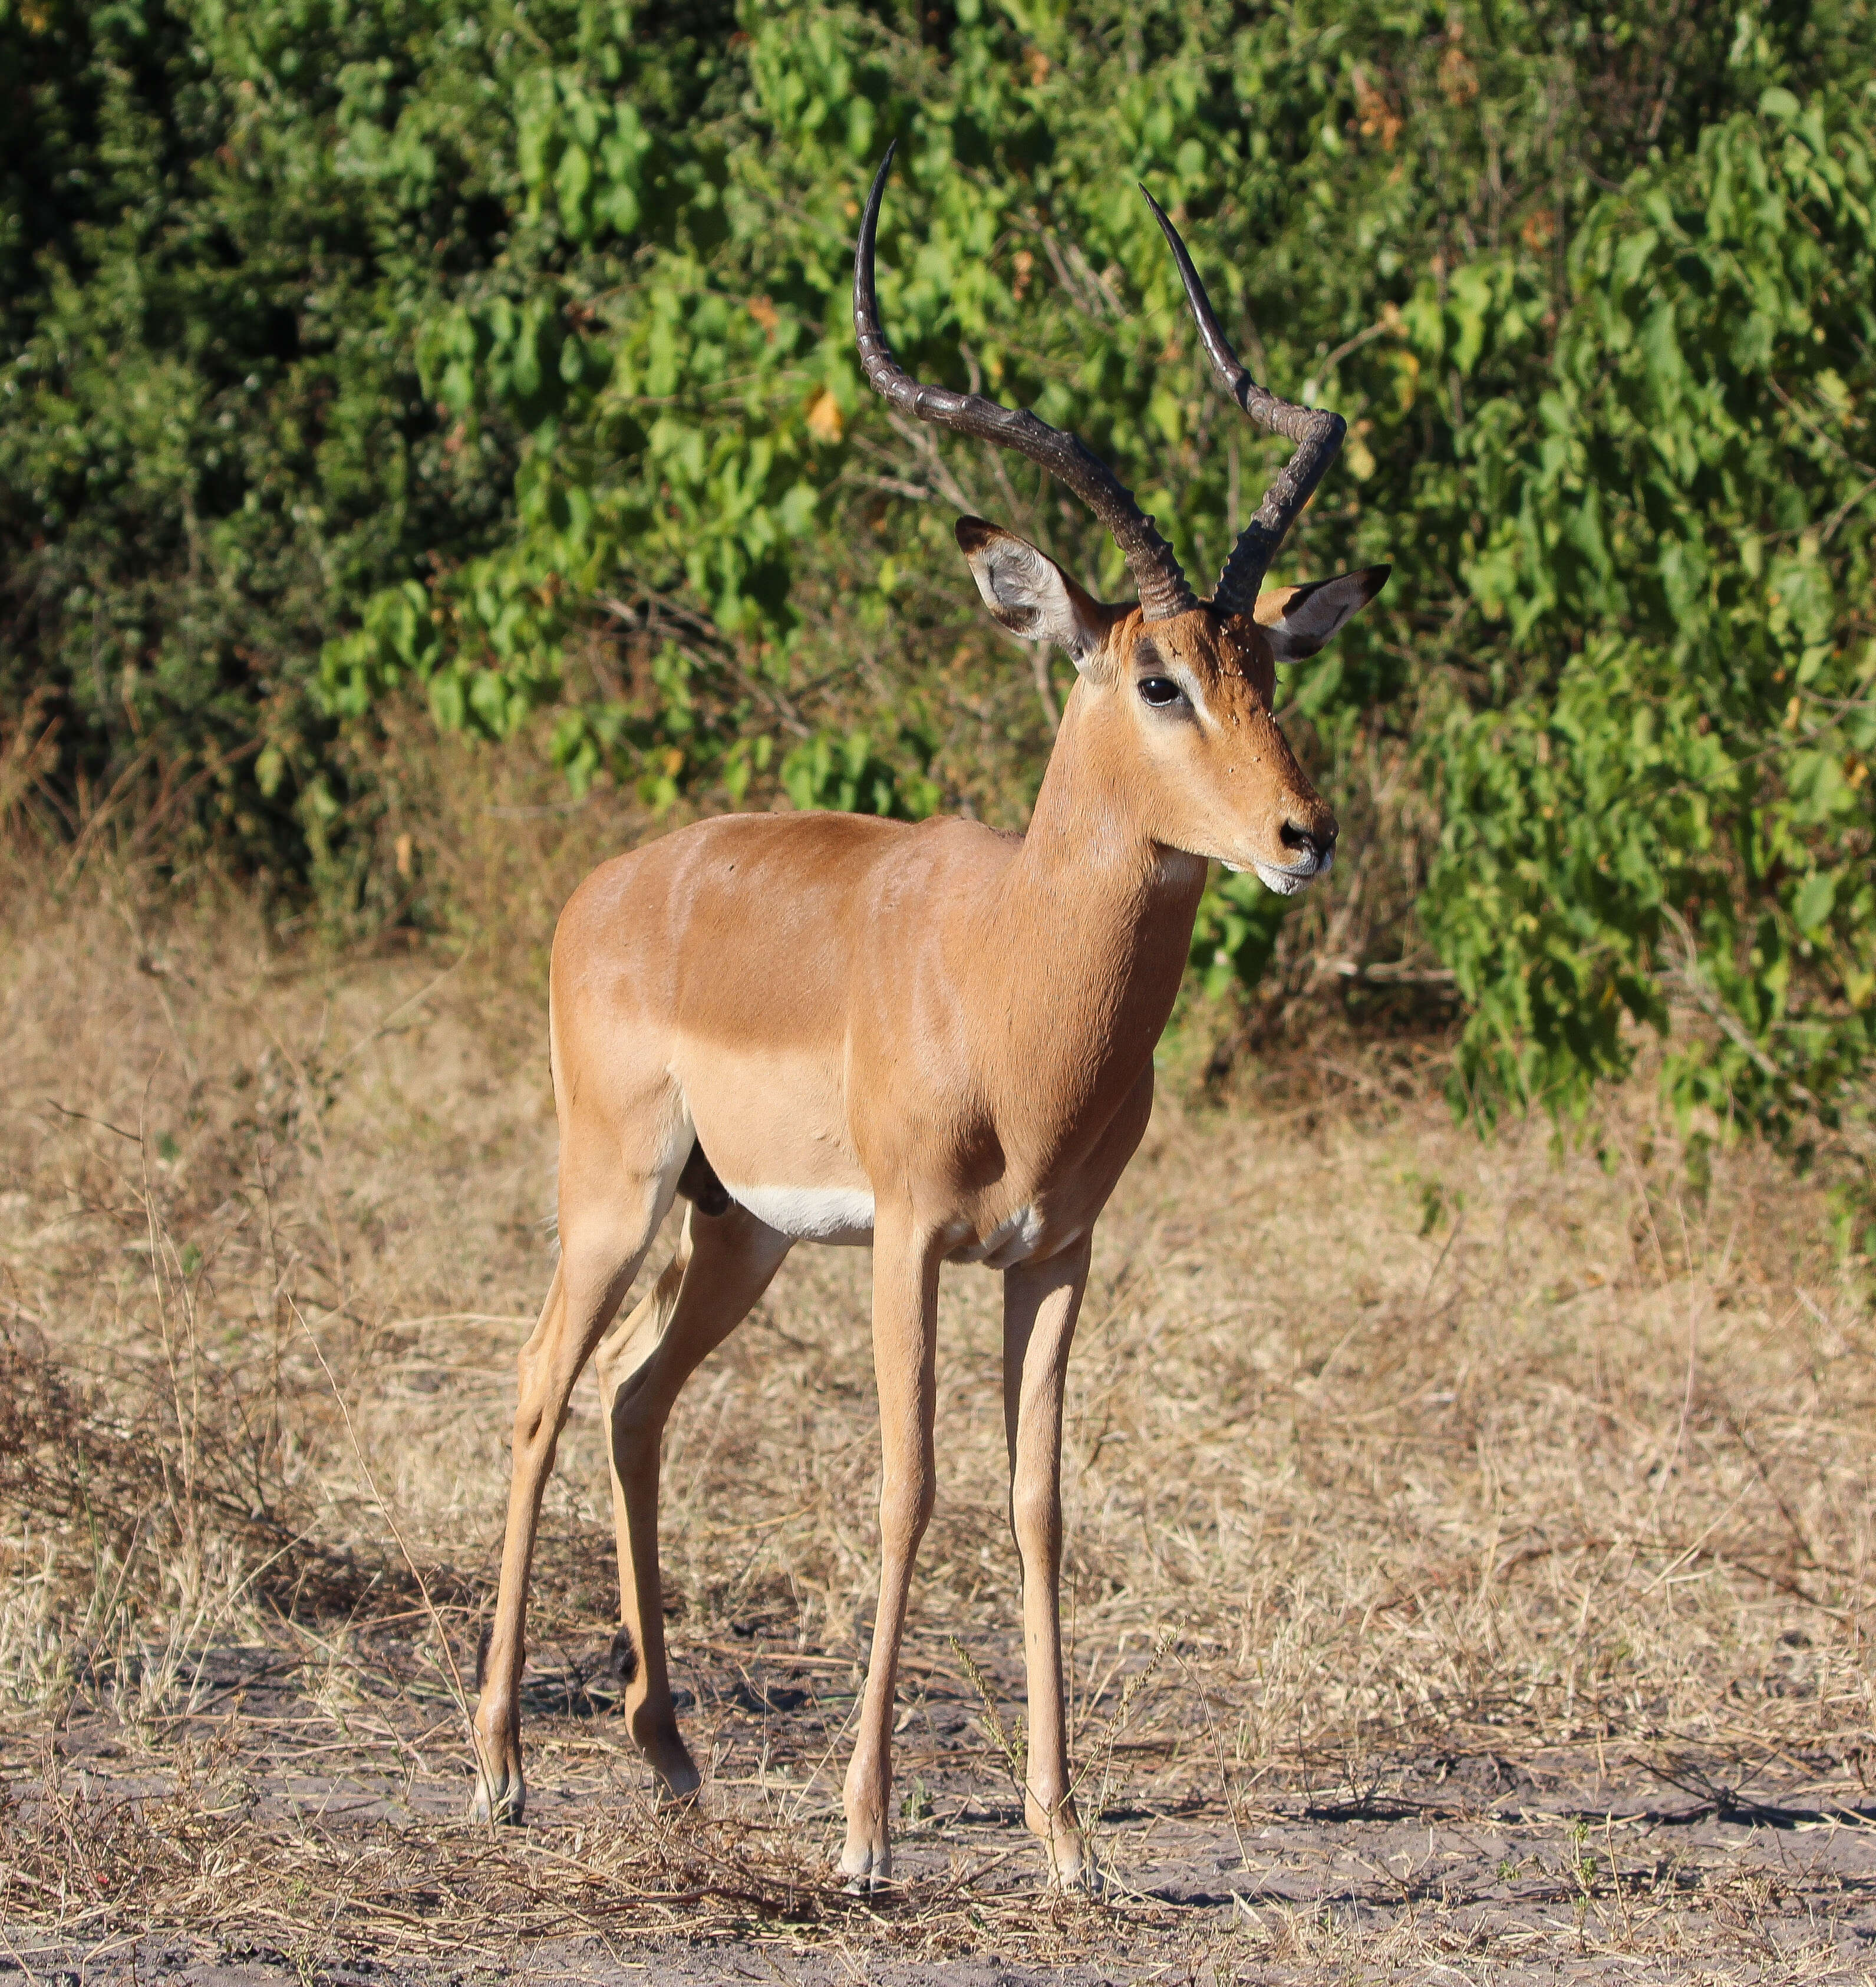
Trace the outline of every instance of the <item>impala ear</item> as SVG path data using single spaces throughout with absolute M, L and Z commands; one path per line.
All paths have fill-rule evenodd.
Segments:
M 1254 619 L 1267 632 L 1275 660 L 1292 663 L 1315 655 L 1355 613 L 1378 595 L 1391 573 L 1391 566 L 1379 565 L 1342 575 L 1329 580 L 1271 589 L 1260 593 L 1255 603 Z
M 1115 611 L 1099 604 L 1047 556 L 1021 538 L 976 517 L 965 517 L 957 523 L 955 534 L 986 605 L 1000 626 L 1023 640 L 1048 640 L 1061 646 L 1081 670 L 1098 648 L 1115 617 Z

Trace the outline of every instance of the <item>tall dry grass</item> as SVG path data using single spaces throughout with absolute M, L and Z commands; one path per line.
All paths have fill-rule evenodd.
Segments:
M 1244 1076 L 1224 1105 L 1173 1081 L 1101 1232 L 1073 1368 L 1066 1446 L 1066 1618 L 1078 1753 L 1123 1865 L 1130 1816 L 1203 1811 L 1227 1834 L 1282 1813 L 1369 1810 L 1392 1789 L 1653 1778 L 1722 1812 L 1775 1798 L 1829 1815 L 1864 1805 L 1871 1766 L 1876 1339 L 1868 1293 L 1831 1253 L 1821 1190 L 1749 1147 L 1721 1152 L 1698 1196 L 1651 1098 L 1612 1096 L 1592 1142 L 1528 1125 L 1487 1145 L 1452 1125 L 1414 1056 L 1347 1042 Z M 555 906 L 585 863 L 636 826 L 624 816 L 561 812 L 520 774 L 467 757 L 434 783 L 412 871 L 448 872 L 461 917 L 450 942 L 346 952 L 285 939 L 235 892 L 168 902 L 107 862 L 73 877 L 16 864 L 0 913 L 0 1701 L 17 1828 L 64 1799 L 34 1749 L 106 1716 L 171 1798 L 188 1715 L 230 1703 L 218 1650 L 288 1650 L 305 1702 L 351 1733 L 372 1730 L 437 1816 L 461 1800 L 462 1678 L 489 1601 L 505 1481 L 513 1358 L 550 1275 L 554 1139 L 538 993 Z M 862 1252 L 798 1251 L 752 1320 L 693 1381 L 666 1444 L 665 1528 L 675 1662 L 714 1780 L 714 1826 L 778 1826 L 806 1871 L 835 1842 L 841 1733 L 870 1618 L 878 1468 Z M 900 1780 L 912 1868 L 964 1744 L 987 1800 L 1009 1798 L 990 1729 L 1018 1746 L 1016 1564 L 1004 1526 L 996 1280 L 959 1270 L 941 1300 L 939 1508 L 919 1563 Z M 601 1829 L 600 1787 L 641 1784 L 590 1715 L 616 1601 L 601 1431 L 589 1381 L 578 1395 L 548 1497 L 536 1601 L 534 1781 L 549 1820 Z M 762 1898 L 795 1896 L 752 1844 L 642 1867 L 631 1838 L 640 1890 L 716 1895 L 741 1854 Z M 784 1657 L 813 1688 L 770 1699 L 758 1672 Z M 422 1715 L 371 1710 L 389 1665 Z

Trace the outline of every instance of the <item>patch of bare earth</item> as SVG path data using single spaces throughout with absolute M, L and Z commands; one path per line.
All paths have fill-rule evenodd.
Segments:
M 39 1980 L 538 1978 L 927 1981 L 1402 1978 L 1851 1979 L 1876 1968 L 1871 1654 L 1876 1327 L 1827 1245 L 1823 1195 L 1750 1149 L 1720 1155 L 1703 1198 L 1639 1091 L 1561 1154 L 1543 1126 L 1480 1145 L 1404 1064 L 1299 1075 L 1218 1111 L 1164 1104 L 1102 1230 L 1072 1374 L 1065 1588 L 1081 1800 L 1112 1882 L 1101 1900 L 1052 1898 L 1020 1817 L 1021 1672 L 1014 1554 L 1006 1533 L 995 1278 L 954 1270 L 942 1300 L 940 1507 L 921 1557 L 897 1745 L 900 1887 L 869 1902 L 832 1881 L 844 1759 L 872 1606 L 878 1462 L 862 1252 L 798 1251 L 756 1316 L 696 1377 L 668 1439 L 664 1528 L 675 1667 L 707 1786 L 694 1808 L 660 1810 L 617 1717 L 608 1656 L 616 1600 L 602 1435 L 588 1381 L 562 1444 L 535 1591 L 525 1829 L 492 1834 L 468 1823 L 465 1713 L 504 1497 L 513 1358 L 549 1278 L 554 1131 L 538 1012 L 544 913 L 450 957 L 272 954 L 239 906 L 164 921 L 89 886 L 63 909 L 23 889 L 0 917 L 0 1971 Z

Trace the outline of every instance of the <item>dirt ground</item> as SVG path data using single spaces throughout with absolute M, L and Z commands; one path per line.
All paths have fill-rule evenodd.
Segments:
M 268 1648 L 219 1651 L 198 1678 L 202 1711 L 164 1729 L 140 1758 L 112 1720 L 73 1720 L 35 1790 L 42 1803 L 86 1814 L 75 1836 L 109 1827 L 101 1809 L 131 1813 L 198 1887 L 162 1929 L 86 1936 L 83 1860 L 68 1867 L 71 1928 L 40 1915 L 8 1927 L 0 1967 L 40 1981 L 238 1982 L 382 1979 L 846 1982 L 1422 1978 L 1831 1980 L 1870 1978 L 1876 1948 L 1876 1807 L 1819 1792 L 1816 1775 L 1681 1755 L 1650 1771 L 1584 1754 L 1372 1760 L 1363 1786 L 1265 1792 L 1244 1788 L 1172 1744 L 1142 1749 L 1101 1807 L 1108 1895 L 1094 1902 L 1047 1898 L 1010 1788 L 986 1773 L 975 1699 L 936 1675 L 919 1679 L 899 1756 L 922 1811 L 902 1828 L 903 1894 L 869 1903 L 845 1898 L 798 1852 L 828 1833 L 837 1789 L 828 1766 L 858 1679 L 756 1630 L 742 1649 L 690 1651 L 693 1729 L 707 1736 L 714 1767 L 701 1817 L 658 1817 L 603 1690 L 586 1690 L 572 1668 L 535 1678 L 531 1732 L 542 1792 L 525 1835 L 491 1843 L 464 1822 L 459 1720 L 450 1705 L 392 1682 L 406 1666 L 387 1646 L 353 1715 L 322 1714 Z M 638 1877 L 647 1837 L 662 1839 L 659 1881 Z M 245 1903 L 245 1871 L 270 1866 Z
M 1102 1230 L 1075 1364 L 1068 1436 L 1065 1601 L 1076 1756 L 1108 1884 L 1097 1899 L 1049 1896 L 1014 1791 L 1021 1700 L 1014 1556 L 1004 1523 L 994 1278 L 953 1272 L 941 1313 L 940 1505 L 921 1557 L 896 1746 L 899 1887 L 865 1901 L 831 1881 L 846 1740 L 869 1624 L 878 1470 L 862 1252 L 798 1250 L 754 1318 L 696 1378 L 666 1445 L 665 1532 L 674 1672 L 706 1787 L 694 1806 L 660 1811 L 616 1715 L 608 1651 L 616 1599 L 596 1396 L 583 1384 L 548 1498 L 528 1684 L 528 1825 L 493 1836 L 468 1823 L 465 1711 L 499 1537 L 514 1356 L 550 1274 L 553 1124 L 538 1037 L 538 923 L 467 957 L 280 955 L 235 908 L 167 923 L 110 897 L 18 913 L 0 943 L 0 1054 L 9 1128 L 0 1186 L 0 1976 L 68 1981 L 638 1980 L 1860 1979 L 1876 1975 L 1876 1729 L 1871 1672 L 1876 1341 L 1868 1291 L 1831 1248 L 1826 1189 L 1748 1149 L 1692 1149 L 1639 1088 L 1569 1139 L 1531 1125 L 1486 1145 L 1452 1125 L 1423 1053 L 1332 1046 L 1208 1102 L 1171 1045 L 1161 1111 Z

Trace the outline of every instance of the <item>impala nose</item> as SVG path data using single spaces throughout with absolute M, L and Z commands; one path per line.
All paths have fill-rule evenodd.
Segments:
M 1332 820 L 1306 824 L 1294 819 L 1286 820 L 1279 834 L 1284 847 L 1318 867 L 1324 866 L 1331 857 L 1338 831 L 1337 824 Z

